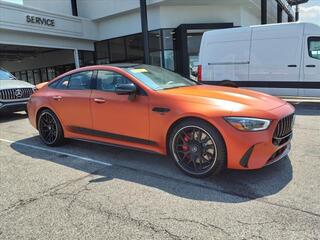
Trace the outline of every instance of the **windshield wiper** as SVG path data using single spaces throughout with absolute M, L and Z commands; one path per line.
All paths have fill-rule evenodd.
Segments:
M 187 86 L 176 86 L 174 87 L 170 87 L 164 88 L 161 90 L 175 89 L 176 88 L 189 87 Z

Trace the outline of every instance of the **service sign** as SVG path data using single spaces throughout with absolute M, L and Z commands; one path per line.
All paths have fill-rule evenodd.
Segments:
M 26 22 L 28 23 L 37 24 L 37 25 L 53 27 L 55 26 L 55 20 L 53 19 L 51 19 L 43 17 L 39 17 L 31 15 L 26 15 Z

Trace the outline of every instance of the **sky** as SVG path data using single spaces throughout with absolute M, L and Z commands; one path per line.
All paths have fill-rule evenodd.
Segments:
M 300 21 L 307 22 L 315 23 L 319 25 L 320 25 L 320 0 L 309 0 L 309 2 L 305 4 L 300 5 Z M 23 0 L 4 0 L 11 2 L 21 4 L 23 3 Z

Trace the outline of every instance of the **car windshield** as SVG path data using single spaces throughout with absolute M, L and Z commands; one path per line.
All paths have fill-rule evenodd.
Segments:
M 6 71 L 0 69 L 0 80 L 12 80 L 16 79 L 12 74 Z
M 197 83 L 181 76 L 178 74 L 162 68 L 154 66 L 146 65 L 138 65 L 138 66 L 126 68 L 125 70 L 132 75 L 138 79 L 147 86 L 154 90 L 162 90 L 175 88 L 182 87 L 192 86 L 197 85 Z

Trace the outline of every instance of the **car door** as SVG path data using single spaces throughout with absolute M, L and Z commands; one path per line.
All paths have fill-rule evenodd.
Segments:
M 76 127 L 87 128 L 92 128 L 92 122 L 90 108 L 91 82 L 93 71 L 83 71 L 66 76 L 56 82 L 49 87 L 54 88 L 50 92 L 50 102 L 53 109 L 60 119 L 65 127 L 67 127 L 71 130 Z
M 304 62 L 303 67 L 304 71 L 303 74 L 303 78 L 301 84 L 304 87 L 300 89 L 301 95 L 306 96 L 320 96 L 320 38 L 318 35 L 317 37 L 313 36 L 308 36 L 306 39 L 306 45 L 304 49 Z
M 115 86 L 118 84 L 132 83 L 132 81 L 117 72 L 102 70 L 98 70 L 96 77 L 96 89 L 92 90 L 91 101 L 91 106 L 93 123 L 93 127 L 97 135 L 118 140 L 121 140 L 138 143 L 143 143 L 149 139 L 149 117 L 148 113 L 149 105 L 149 100 L 147 94 L 143 93 L 138 93 L 134 99 L 131 98 L 127 95 L 119 95 L 115 93 Z

